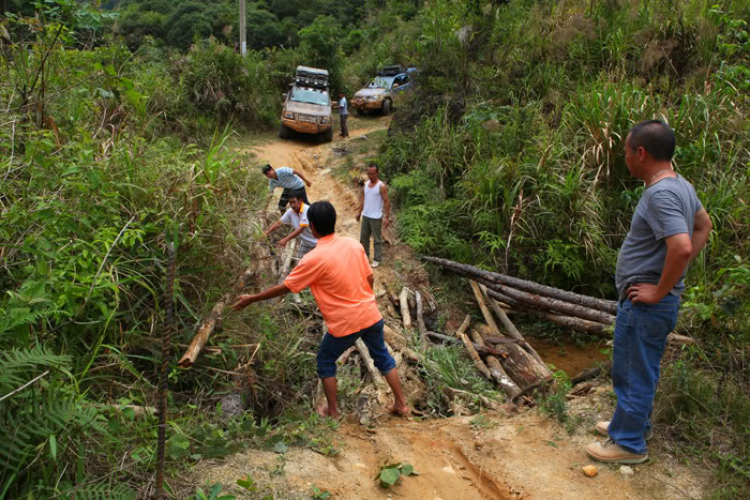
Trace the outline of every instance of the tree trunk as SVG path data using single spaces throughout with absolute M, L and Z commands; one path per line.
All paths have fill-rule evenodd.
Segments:
M 491 289 L 487 289 L 487 294 L 496 304 L 498 300 L 512 308 L 509 312 L 514 312 L 535 315 L 564 326 L 566 326 L 582 332 L 611 339 L 611 335 L 605 331 L 612 325 L 570 316 L 551 313 L 536 309 L 514 300 L 501 293 Z
M 529 293 L 541 295 L 589 308 L 596 309 L 614 315 L 617 309 L 617 302 L 609 300 L 600 299 L 564 290 L 501 274 L 485 271 L 476 267 L 444 259 L 433 257 L 422 257 L 425 260 L 462 274 L 478 277 L 495 284 L 506 285 Z
M 480 280 L 491 289 L 497 291 L 510 298 L 525 305 L 547 312 L 559 313 L 605 324 L 611 324 L 616 318 L 612 315 L 602 311 L 560 300 L 529 293 L 502 285 L 494 284 L 485 280 Z

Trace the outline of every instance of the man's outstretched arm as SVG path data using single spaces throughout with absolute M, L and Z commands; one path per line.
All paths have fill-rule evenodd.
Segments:
M 246 307 L 252 303 L 270 299 L 285 295 L 291 291 L 286 285 L 282 284 L 270 288 L 257 294 L 246 294 L 238 296 L 236 302 L 231 307 L 233 311 L 238 311 Z
M 304 231 L 305 227 L 300 227 L 279 241 L 279 245 L 281 246 L 285 246 L 288 242 L 297 237 Z

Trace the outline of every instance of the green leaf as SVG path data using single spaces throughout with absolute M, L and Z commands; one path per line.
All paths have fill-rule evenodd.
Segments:
M 274 446 L 274 452 L 282 454 L 287 453 L 288 449 L 287 444 L 282 441 L 278 441 Z
M 393 486 L 398 480 L 401 474 L 401 473 L 396 467 L 381 469 L 380 478 L 381 486 L 387 488 Z
M 134 409 L 132 408 L 127 407 L 122 409 L 122 413 L 128 420 L 133 421 L 135 420 L 136 414 Z
M 403 464 L 402 468 L 401 469 L 401 473 L 405 476 L 409 476 L 415 474 L 414 469 L 412 465 L 410 464 Z
M 52 459 L 56 461 L 57 453 L 57 443 L 56 438 L 54 434 L 53 434 L 49 436 L 50 451 L 52 458 Z

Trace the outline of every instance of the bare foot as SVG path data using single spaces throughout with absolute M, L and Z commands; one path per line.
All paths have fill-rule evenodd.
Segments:
M 340 413 L 337 411 L 332 412 L 327 404 L 322 406 L 318 407 L 316 411 L 317 411 L 318 415 L 324 418 L 329 417 L 335 420 L 340 418 Z
M 400 405 L 395 403 L 387 407 L 390 412 L 400 416 L 405 417 L 408 419 L 411 415 L 411 411 L 407 404 Z

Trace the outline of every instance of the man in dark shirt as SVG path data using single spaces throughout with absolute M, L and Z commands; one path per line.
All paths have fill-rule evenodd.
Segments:
M 648 458 L 646 444 L 652 433 L 650 418 L 667 336 L 676 324 L 680 296 L 684 288 L 683 280 L 689 263 L 705 245 L 712 227 L 711 221 L 690 183 L 674 171 L 671 164 L 676 142 L 674 132 L 665 122 L 650 119 L 637 125 L 629 132 L 625 142 L 625 162 L 632 176 L 645 181 L 645 190 L 636 208 L 629 232 L 618 256 L 616 278 L 619 298 L 614 340 L 612 378 L 618 401 L 612 422 L 599 422 L 595 428 L 598 433 L 609 438 L 602 443 L 596 442 L 586 446 L 586 453 L 596 460 L 613 463 L 641 463 Z

